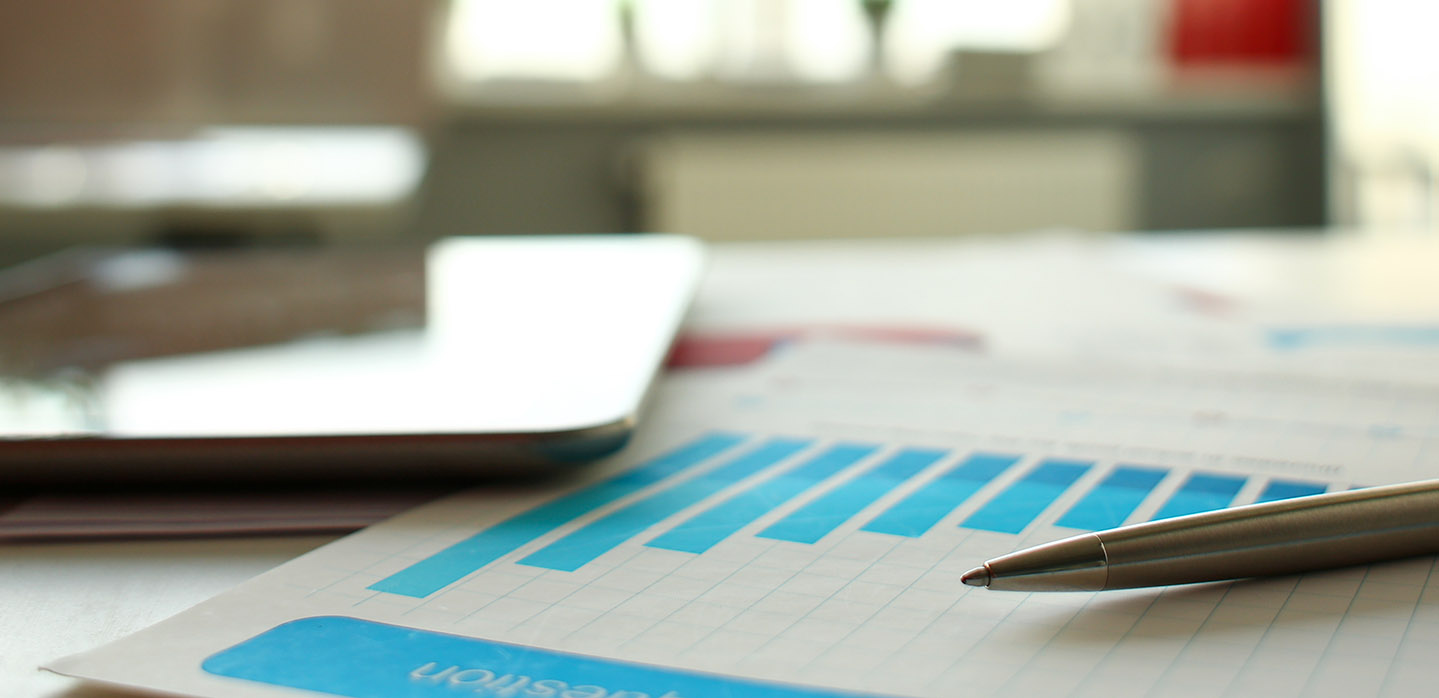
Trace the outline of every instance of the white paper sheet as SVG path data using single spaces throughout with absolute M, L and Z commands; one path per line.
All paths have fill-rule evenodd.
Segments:
M 1277 496 L 1439 476 L 1439 407 L 1433 389 L 1373 380 L 1312 378 L 1236 366 L 1200 371 L 984 358 L 959 348 L 809 342 L 793 346 L 759 368 L 689 374 L 667 382 L 636 444 L 566 487 L 465 493 L 418 509 L 327 546 L 155 627 L 102 649 L 53 663 L 56 671 L 134 687 L 215 697 L 329 695 L 662 698 L 726 696 L 1183 695 L 1415 695 L 1429 691 L 1439 677 L 1439 588 L 1433 557 L 1266 580 L 1118 592 L 1023 594 L 963 587 L 959 575 L 985 559 L 1107 521 L 1118 523 Z

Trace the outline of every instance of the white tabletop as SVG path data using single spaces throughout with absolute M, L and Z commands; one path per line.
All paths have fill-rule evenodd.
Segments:
M 0 674 L 0 695 L 17 698 L 61 696 L 100 696 L 125 694 L 81 686 L 79 682 L 37 669 L 41 663 L 103 644 L 163 619 L 292 558 L 328 542 L 332 537 L 274 537 L 252 538 L 9 545 L 0 546 Z

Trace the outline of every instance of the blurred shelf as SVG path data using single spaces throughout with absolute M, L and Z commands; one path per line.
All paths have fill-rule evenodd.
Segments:
M 1114 122 L 1306 119 L 1319 114 L 1321 105 L 1318 91 L 1300 83 L 1207 84 L 1196 88 L 1157 93 L 1117 90 L 1097 90 L 1080 96 L 1041 94 L 965 94 L 920 88 L 908 89 L 888 84 L 825 85 L 744 85 L 707 83 L 641 86 L 510 83 L 475 85 L 452 97 L 448 120 L 463 123 L 506 122 L 521 120 L 552 122 L 596 122 L 614 124 L 789 122 L 883 121 L 980 122 L 999 120 Z

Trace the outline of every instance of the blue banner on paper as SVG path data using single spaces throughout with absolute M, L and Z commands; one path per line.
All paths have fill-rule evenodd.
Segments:
M 824 689 L 815 689 L 624 662 L 389 625 L 351 617 L 311 617 L 286 623 L 208 658 L 201 667 L 210 674 L 354 698 L 430 698 L 442 696 L 480 698 L 836 698 L 858 694 Z

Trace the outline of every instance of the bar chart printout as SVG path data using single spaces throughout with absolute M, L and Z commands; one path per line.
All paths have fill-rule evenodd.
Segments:
M 475 572 L 553 535 L 552 539 L 513 561 L 517 565 L 571 573 L 622 545 L 634 542 L 653 548 L 700 555 L 736 535 L 812 546 L 853 521 L 861 533 L 910 538 L 922 537 L 963 506 L 971 513 L 953 524 L 959 529 L 1018 535 L 1045 519 L 1058 527 L 1091 532 L 1127 524 L 1168 478 L 1180 484 L 1151 507 L 1155 520 L 1229 506 L 1250 478 L 1238 475 L 1176 471 L 1166 467 L 1117 464 L 1107 469 L 1094 461 L 983 452 L 953 452 L 938 448 L 846 442 L 825 443 L 808 438 L 713 432 L 607 479 L 496 524 L 369 586 L 372 590 L 423 599 Z M 1264 502 L 1326 491 L 1324 483 L 1268 479 L 1256 499 Z M 1072 492 L 1091 472 L 1105 470 L 1079 493 Z M 1071 503 L 1051 512 L 1062 499 Z
M 1014 695 L 1107 694 L 1115 680 L 1167 695 L 1213 695 L 1277 680 L 1312 685 L 1329 664 L 1316 661 L 1304 676 L 1274 678 L 1261 658 L 1269 641 L 1288 656 L 1304 654 L 1293 633 L 1265 631 L 1292 595 L 1308 608 L 1326 598 L 1343 605 L 1339 618 L 1373 607 L 1336 593 L 1332 576 L 1313 594 L 1291 580 L 1281 596 L 1222 586 L 1176 595 L 1154 590 L 1047 596 L 965 589 L 958 577 L 987 556 L 1074 533 L 1219 507 L 1319 493 L 1349 484 L 1202 469 L 1168 464 L 1075 458 L 1043 452 L 1023 453 L 935 443 L 891 443 L 734 430 L 696 434 L 656 446 L 568 491 L 500 498 L 480 490 L 443 500 L 333 544 L 127 641 L 96 652 L 120 676 L 158 644 L 176 649 L 170 665 L 194 669 L 127 680 L 189 694 L 281 698 L 290 688 L 356 698 L 474 696 L 578 698 L 838 698 L 858 696 L 950 697 L 955 687 Z M 1188 655 L 1206 633 L 1233 626 L 1258 645 L 1252 650 Z M 1400 590 L 1428 584 L 1430 561 L 1420 561 L 1408 586 L 1351 575 L 1356 592 L 1398 599 Z M 1439 619 L 1420 622 L 1415 600 L 1381 607 L 1398 633 L 1417 626 L 1439 638 Z M 1429 662 L 1399 658 L 1392 663 L 1422 672 Z M 1368 617 L 1354 621 L 1365 634 L 1379 627 Z M 1218 647 L 1231 647 L 1235 637 L 1220 635 Z

